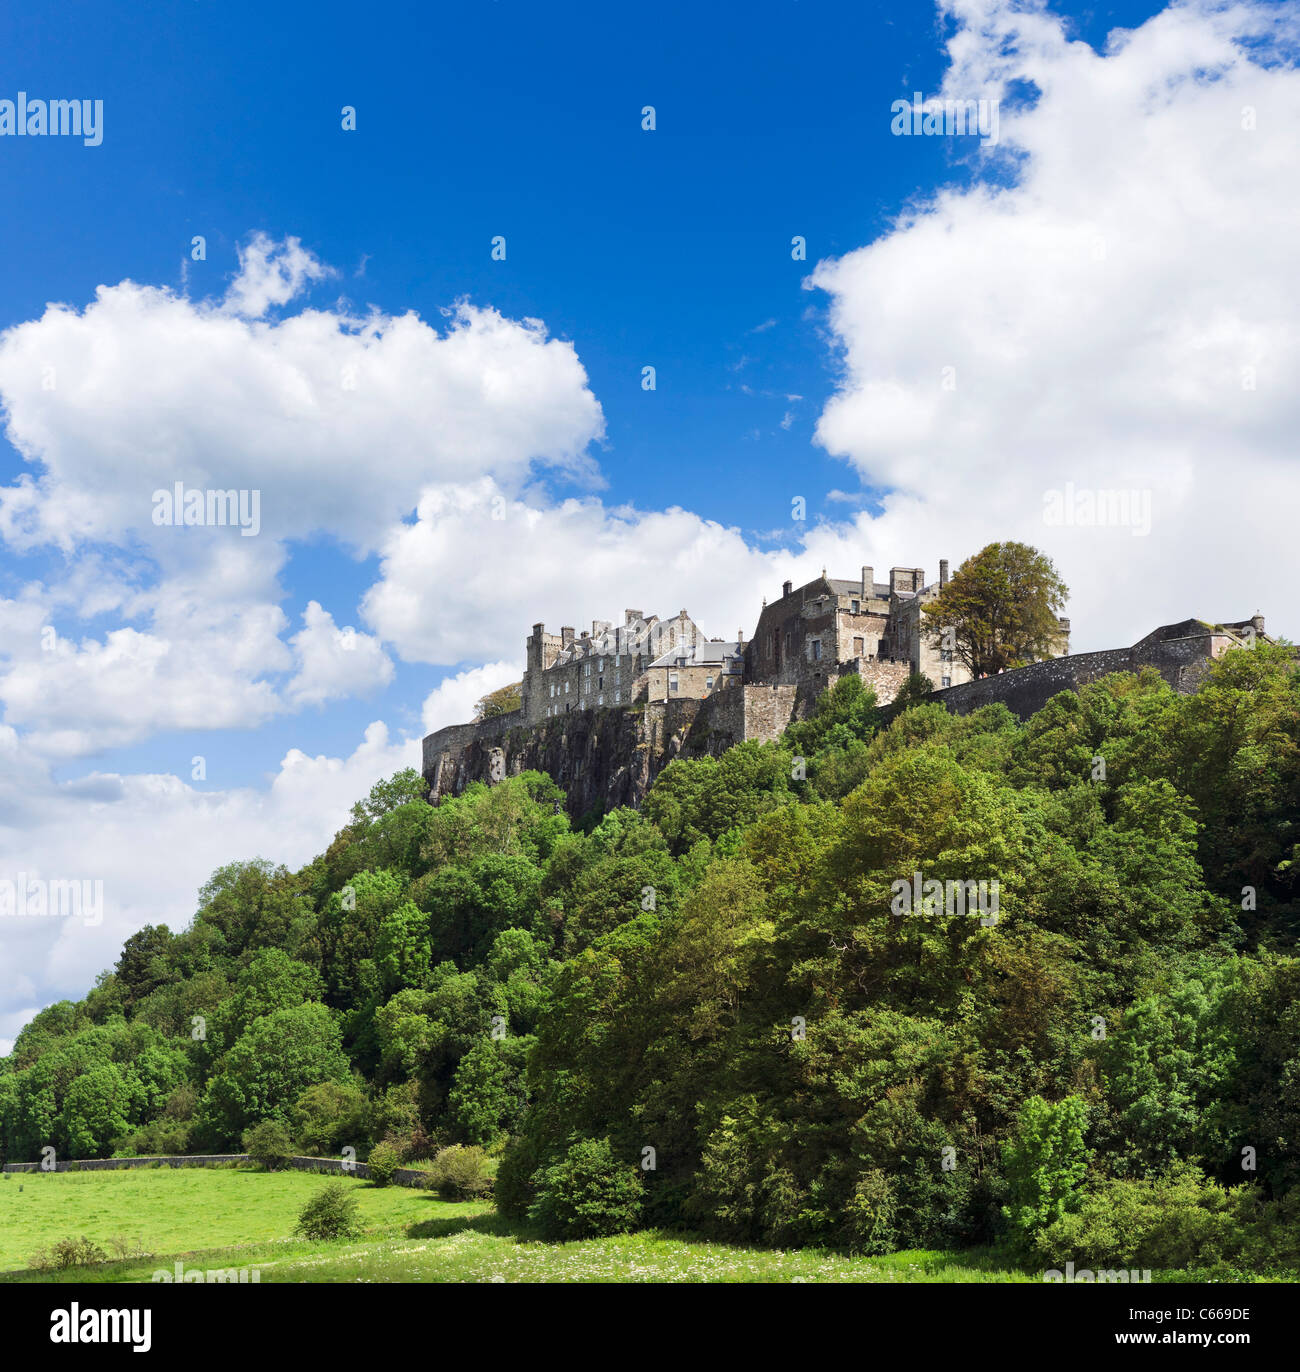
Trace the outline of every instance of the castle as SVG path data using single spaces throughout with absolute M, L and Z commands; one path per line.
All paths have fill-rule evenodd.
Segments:
M 1130 647 L 1070 655 L 1070 620 L 1060 618 L 1059 655 L 974 681 L 966 667 L 924 630 L 921 611 L 948 583 L 948 562 L 941 561 L 938 582 L 926 584 L 923 568 L 892 567 L 888 582 L 877 582 L 869 565 L 852 581 L 821 576 L 797 589 L 787 580 L 778 599 L 764 602 L 751 640 L 708 638 L 684 609 L 667 621 L 629 609 L 618 627 L 601 620 L 580 634 L 565 626 L 557 636 L 536 623 L 528 640 L 520 708 L 471 723 L 442 728 L 423 740 L 423 771 L 434 802 L 477 780 L 491 781 L 529 769 L 548 773 L 565 791 L 570 812 L 576 816 L 624 805 L 639 805 L 659 771 L 677 756 L 715 756 L 740 742 L 777 740 L 791 723 L 812 713 L 818 697 L 846 675 L 857 675 L 887 705 L 914 671 L 931 679 L 934 699 L 959 715 L 998 702 L 1025 719 L 1060 691 L 1075 689 L 1108 673 L 1154 668 L 1179 692 L 1195 691 L 1210 663 L 1230 648 L 1266 641 L 1263 616 L 1218 625 L 1193 619 L 1159 627 Z
M 960 713 L 1001 698 L 1022 715 L 1040 707 L 1051 694 L 1109 671 L 1158 665 L 1181 690 L 1182 673 L 1264 626 L 1261 618 L 1234 626 L 1168 625 L 1130 649 L 1069 657 L 1070 620 L 1060 618 L 1059 656 L 976 682 L 962 663 L 926 630 L 921 613 L 948 583 L 948 562 L 943 560 L 937 581 L 927 584 L 921 567 L 893 567 L 886 582 L 877 582 L 871 565 L 849 580 L 820 576 L 797 589 L 788 580 L 772 603 L 764 599 L 753 637 L 708 638 L 685 609 L 669 620 L 628 608 L 620 625 L 598 620 L 580 634 L 567 625 L 556 635 L 537 622 L 527 640 L 520 708 L 475 722 L 443 728 L 423 739 L 423 769 L 433 800 L 462 791 L 468 783 L 533 769 L 547 772 L 566 790 L 573 813 L 639 802 L 663 765 L 677 755 L 716 755 L 739 742 L 777 740 L 792 722 L 811 713 L 819 696 L 846 675 L 856 675 L 888 705 L 914 671 L 930 679 L 937 698 Z
M 924 631 L 921 611 L 948 583 L 948 561 L 942 560 L 938 581 L 926 586 L 923 568 L 894 567 L 887 583 L 876 582 L 872 566 L 863 566 L 858 580 L 840 580 L 823 575 L 797 589 L 787 580 L 780 599 L 769 605 L 765 598 L 754 637 L 747 644 L 742 630 L 733 641 L 707 638 L 685 609 L 669 621 L 628 608 L 622 626 L 594 620 L 590 632 L 563 627 L 558 635 L 547 633 L 543 623 L 534 624 L 528 643 L 519 722 L 536 723 L 578 710 L 707 697 L 738 684 L 796 687 L 797 709 L 846 673 L 855 673 L 872 686 L 881 705 L 891 702 L 911 672 L 921 672 L 940 690 L 970 680 L 966 667 Z M 1069 621 L 1061 618 L 1060 654 L 1068 653 Z

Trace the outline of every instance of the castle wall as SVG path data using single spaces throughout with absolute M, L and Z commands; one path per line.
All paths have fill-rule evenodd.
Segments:
M 1050 659 L 933 693 L 932 699 L 944 704 L 951 712 L 964 715 L 991 703 L 1001 702 L 1021 719 L 1028 718 L 1062 690 L 1074 690 L 1113 672 L 1137 672 L 1148 666 L 1156 668 L 1173 689 L 1185 695 L 1197 690 L 1212 660 L 1220 655 L 1232 641 L 1226 636 L 1204 632 L 1183 637 L 1157 640 L 1153 636 L 1130 648 L 1106 650 Z

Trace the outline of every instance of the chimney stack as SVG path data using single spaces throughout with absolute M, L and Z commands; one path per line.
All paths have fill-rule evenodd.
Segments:
M 791 595 L 793 587 L 792 586 L 792 581 L 788 580 L 783 583 L 783 597 L 787 597 Z
M 574 639 L 575 631 L 572 626 L 563 626 L 561 629 L 561 636 L 562 646 L 568 646 L 572 644 Z
M 943 588 L 947 584 L 949 577 L 949 563 L 947 559 L 940 559 L 940 587 Z
M 874 569 L 870 566 L 862 566 L 861 575 L 862 580 L 861 593 L 863 599 L 871 599 L 874 595 Z

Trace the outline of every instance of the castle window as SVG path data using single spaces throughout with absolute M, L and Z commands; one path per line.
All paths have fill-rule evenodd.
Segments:
M 674 673 L 669 675 L 669 692 L 678 692 L 678 675 Z
M 947 688 L 951 686 L 952 682 L 950 676 L 943 676 L 941 679 L 941 684 L 943 688 Z
M 598 707 L 603 707 L 603 694 L 598 697 Z
M 865 651 L 865 641 L 863 637 L 854 637 L 853 641 L 854 655 L 857 658 L 863 658 Z
M 615 692 L 614 701 L 615 705 L 619 705 L 621 702 L 621 690 L 616 690 Z
M 857 600 L 851 600 L 851 613 L 856 614 L 860 613 L 860 602 Z
M 820 661 L 822 656 L 822 647 L 820 639 L 814 639 L 809 640 L 809 658 L 813 661 Z
M 570 684 L 567 679 L 564 684 L 564 690 L 566 694 L 569 692 L 569 688 Z
M 714 678 L 710 676 L 706 678 L 706 690 L 712 690 L 714 685 Z

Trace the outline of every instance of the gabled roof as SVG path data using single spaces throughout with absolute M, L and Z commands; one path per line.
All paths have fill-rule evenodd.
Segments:
M 653 615 L 629 625 L 607 626 L 597 637 L 575 638 L 569 646 L 562 649 L 552 664 L 552 668 L 565 665 L 591 656 L 601 656 L 619 653 L 634 655 L 645 652 L 650 645 L 653 631 L 660 622 L 657 616 Z
M 731 660 L 743 657 L 743 643 L 715 640 L 705 640 L 697 643 L 694 647 L 679 645 L 651 663 L 650 668 L 666 667 L 723 666 Z

